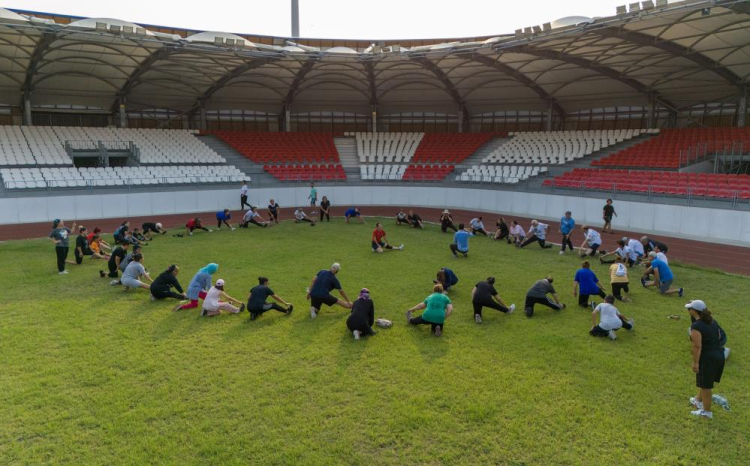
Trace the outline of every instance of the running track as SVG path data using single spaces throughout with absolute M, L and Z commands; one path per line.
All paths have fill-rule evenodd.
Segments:
M 683 263 L 716 269 L 731 273 L 750 276 L 750 248 L 667 237 L 656 237 L 669 247 L 669 258 Z M 46 222 L 15 225 L 0 225 L 0 241 L 45 237 L 51 229 L 51 224 Z M 161 222 L 165 228 L 183 227 L 190 215 L 185 214 L 129 218 L 132 227 L 139 227 L 145 221 Z M 494 224 L 498 215 L 451 209 L 455 224 L 462 222 L 468 225 L 469 220 L 478 215 L 483 215 L 488 231 L 494 231 Z M 124 219 L 100 219 L 96 220 L 76 219 L 79 223 L 88 227 L 89 231 L 98 226 L 105 232 L 112 233 Z M 615 241 L 622 236 L 640 238 L 644 234 L 617 230 L 615 235 L 603 234 L 603 248 L 609 251 L 616 249 Z M 369 206 L 362 209 L 364 216 L 395 217 L 398 208 Z M 428 208 L 418 208 L 417 212 L 425 221 L 437 223 L 442 209 Z M 547 239 L 551 242 L 559 244 L 561 238 L 558 230 L 559 222 L 550 222 L 550 232 Z M 193 215 L 203 219 L 206 226 L 215 229 L 215 212 L 206 212 Z M 506 224 L 516 219 L 527 231 L 530 219 L 522 217 L 505 216 Z M 280 209 L 280 219 L 293 219 L 293 208 Z M 342 217 L 345 207 L 332 207 L 332 215 Z M 578 247 L 583 240 L 580 229 L 574 237 L 574 246 Z M 591 226 L 600 232 L 601 224 Z M 69 227 L 74 219 L 65 219 Z M 264 208 L 260 213 L 267 218 Z M 550 253 L 557 253 L 558 249 L 554 248 Z M 528 248 L 539 247 L 535 243 Z

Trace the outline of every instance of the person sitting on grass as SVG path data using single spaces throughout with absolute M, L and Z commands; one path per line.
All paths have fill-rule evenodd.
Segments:
M 132 233 L 132 237 L 142 244 L 146 242 L 148 240 L 137 227 L 135 227 Z
M 310 223 L 312 227 L 316 223 L 315 220 L 308 216 L 302 209 L 298 208 L 299 209 L 296 209 L 294 213 L 295 219 L 295 223 Z
M 336 276 L 341 267 L 339 263 L 334 263 L 329 270 L 323 270 L 319 271 L 311 283 L 307 293 L 307 299 L 311 301 L 310 313 L 312 320 L 316 318 L 324 303 L 328 306 L 338 305 L 347 309 L 351 309 L 352 305 Z M 329 293 L 336 288 L 343 299 L 338 299 Z
M 448 229 L 452 229 L 455 233 L 457 230 L 453 222 L 453 218 L 448 209 L 445 209 L 441 214 L 439 219 L 441 226 L 441 230 L 444 234 Z
M 145 269 L 142 263 L 143 257 L 143 253 L 135 253 L 132 259 L 126 268 L 122 275 L 121 281 L 125 291 L 129 290 L 131 288 L 141 288 L 149 290 L 151 286 L 140 281 L 141 276 L 146 278 L 149 282 L 153 281 Z
M 179 271 L 179 267 L 176 265 L 170 265 L 167 269 L 158 276 L 152 283 L 150 287 L 152 301 L 170 298 L 181 300 L 186 299 L 186 295 L 177 278 Z M 172 291 L 172 288 L 176 289 L 178 293 Z
M 539 304 L 544 305 L 558 311 L 566 308 L 565 304 L 561 303 L 552 284 L 553 280 L 553 276 L 549 276 L 544 279 L 539 280 L 527 291 L 525 302 L 525 314 L 529 319 L 533 316 L 535 304 Z M 546 294 L 552 294 L 553 299 L 548 298 Z
M 510 232 L 508 225 L 505 222 L 504 218 L 500 217 L 496 222 L 496 231 L 493 236 L 493 240 L 501 240 L 506 239 L 509 245 L 511 243 Z
M 346 224 L 347 223 L 349 223 L 351 218 L 355 218 L 360 221 L 359 222 L 363 224 L 365 223 L 364 219 L 361 215 L 360 209 L 356 207 L 352 207 L 345 211 L 344 215 Z
M 526 239 L 517 247 L 523 248 L 530 244 L 537 241 L 542 249 L 552 248 L 552 245 L 546 244 L 546 236 L 549 225 L 541 223 L 536 220 L 532 220 Z
M 279 213 L 279 205 L 274 199 L 270 199 L 269 206 L 268 204 L 267 210 L 269 217 L 269 223 L 273 222 L 278 225 L 279 221 L 278 217 Z M 248 206 L 251 208 L 252 210 L 252 206 Z
M 91 257 L 96 259 L 105 260 L 109 260 L 110 256 L 103 251 L 103 247 L 101 243 L 101 238 L 97 233 L 93 238 L 89 246 L 89 250 Z
M 499 296 L 497 291 L 494 286 L 495 282 L 495 277 L 488 277 L 486 281 L 481 281 L 477 283 L 472 291 L 472 303 L 474 311 L 475 323 L 482 324 L 482 308 L 486 307 L 497 310 L 501 312 L 511 314 L 515 309 L 515 304 L 511 304 L 509 308 Z
M 258 277 L 259 284 L 251 289 L 248 297 L 247 308 L 250 314 L 250 320 L 255 320 L 264 313 L 272 309 L 285 314 L 290 315 L 293 310 L 293 305 L 275 294 L 269 286 L 269 279 L 265 277 Z M 288 307 L 285 309 L 275 303 L 266 303 L 269 296 L 278 302 L 283 304 Z
M 450 298 L 444 294 L 442 285 L 436 284 L 433 288 L 433 293 L 422 302 L 406 311 L 406 315 L 407 323 L 413 325 L 431 325 L 432 332 L 436 337 L 440 337 L 444 329 L 445 320 L 451 315 L 453 308 Z M 412 317 L 412 312 L 425 309 L 421 316 L 416 317 Z
M 209 263 L 198 271 L 192 278 L 188 286 L 186 294 L 186 298 L 190 300 L 190 303 L 179 304 L 173 309 L 174 311 L 192 309 L 198 307 L 199 299 L 205 299 L 207 291 L 212 287 L 212 275 L 218 270 L 219 265 L 215 263 Z
M 589 301 L 590 296 L 597 295 L 603 298 L 607 297 L 601 284 L 593 271 L 591 271 L 589 261 L 583 261 L 581 266 L 582 268 L 577 271 L 574 277 L 573 297 L 578 296 L 578 302 L 579 306 L 584 308 L 597 304 L 593 301 Z
M 94 235 L 99 235 L 100 237 L 100 246 L 102 246 L 104 251 L 108 253 L 112 252 L 112 247 L 105 241 L 101 238 L 101 235 L 102 229 L 98 227 L 95 227 L 93 231 L 93 232 L 87 234 L 87 239 L 90 245 Z
M 125 233 L 129 231 L 129 227 L 130 225 L 129 221 L 125 221 L 114 231 L 113 235 L 115 244 L 122 244 L 125 240 Z
M 611 295 L 607 295 L 604 302 L 596 306 L 591 305 L 593 309 L 592 316 L 592 327 L 589 333 L 591 336 L 602 337 L 609 337 L 612 341 L 617 339 L 615 331 L 621 328 L 632 331 L 634 323 L 632 318 L 629 319 L 622 315 L 614 305 L 615 297 Z M 597 314 L 599 317 L 599 322 L 597 325 Z
M 397 226 L 399 226 L 403 224 L 409 224 L 409 222 L 407 218 L 408 216 L 404 209 L 400 209 L 396 216 L 396 222 Z
M 614 263 L 616 257 L 620 257 L 630 268 L 636 263 L 637 257 L 636 253 L 631 249 L 627 242 L 627 238 L 623 238 L 616 241 L 618 248 L 613 252 L 601 255 L 599 259 L 601 264 L 610 263 Z
M 469 237 L 474 236 L 474 234 L 465 229 L 463 222 L 458 225 L 458 231 L 454 235 L 454 242 L 449 245 L 452 255 L 457 258 L 459 253 L 463 254 L 464 257 L 468 257 L 469 247 L 469 243 L 468 241 Z
M 223 224 L 230 228 L 231 231 L 234 231 L 236 229 L 227 221 L 231 220 L 231 214 L 229 209 L 225 209 L 216 213 L 217 225 L 217 229 L 221 229 L 222 224 Z
M 421 217 L 412 210 L 410 210 L 407 219 L 409 222 L 412 228 L 415 228 L 424 229 Z
M 610 279 L 612 290 L 612 295 L 618 300 L 625 302 L 631 301 L 628 297 L 623 295 L 623 291 L 629 294 L 629 280 L 627 267 L 625 265 L 623 260 L 619 255 L 615 259 L 615 263 L 610 266 Z
M 489 233 L 485 232 L 482 216 L 477 217 L 470 220 L 471 232 L 473 235 L 480 234 L 483 236 L 489 236 Z M 459 231 L 461 228 L 459 225 Z
M 581 245 L 579 251 L 579 256 L 582 258 L 588 256 L 594 256 L 598 253 L 602 254 L 606 254 L 606 251 L 599 251 L 602 241 L 599 233 L 587 225 L 583 225 L 582 230 L 584 234 L 584 240 Z
M 224 290 L 224 279 L 218 279 L 213 287 L 209 289 L 204 300 L 201 316 L 204 317 L 211 317 L 219 315 L 224 311 L 234 314 L 237 314 L 245 310 L 245 304 L 226 294 Z M 239 308 L 233 306 L 230 302 L 237 304 Z M 226 301 L 221 301 L 222 298 Z
M 246 211 L 243 217 L 242 221 L 239 226 L 242 228 L 248 228 L 250 223 L 260 227 L 268 227 L 269 223 L 264 220 L 260 214 L 256 211 L 256 207 L 252 207 Z
M 347 327 L 352 333 L 355 340 L 359 340 L 361 336 L 372 336 L 377 333 L 371 328 L 374 324 L 374 314 L 375 310 L 373 301 L 370 298 L 370 294 L 368 288 L 362 288 L 358 298 L 353 302 L 351 313 L 346 322 Z
M 191 219 L 185 224 L 186 230 L 186 235 L 191 236 L 193 235 L 193 231 L 197 230 L 197 229 L 205 231 L 211 233 L 212 231 L 202 225 L 201 219 L 196 217 L 196 218 Z
M 386 233 L 381 223 L 377 222 L 372 234 L 372 240 L 371 245 L 373 252 L 382 253 L 386 250 L 403 250 L 404 246 L 402 243 L 399 247 L 394 247 L 388 243 L 386 237 Z
M 678 296 L 682 297 L 684 292 L 684 288 L 678 288 L 676 289 L 671 287 L 674 277 L 669 265 L 661 259 L 655 258 L 648 265 L 643 277 L 641 279 L 641 283 L 644 288 L 658 286 L 659 292 L 663 295 L 669 295 L 678 294 Z M 655 277 L 650 282 L 647 277 L 652 274 Z
M 161 223 L 155 222 L 147 222 L 142 224 L 142 231 L 145 237 L 149 240 L 153 240 L 151 233 L 163 235 L 167 233 L 167 230 L 163 228 Z
M 509 245 L 511 242 L 518 246 L 523 243 L 525 238 L 525 232 L 523 228 L 519 225 L 517 221 L 514 220 L 511 225 L 510 232 Z

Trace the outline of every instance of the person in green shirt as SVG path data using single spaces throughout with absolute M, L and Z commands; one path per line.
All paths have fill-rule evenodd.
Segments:
M 433 293 L 422 302 L 406 311 L 407 322 L 412 325 L 416 325 L 427 324 L 431 325 L 432 331 L 437 338 L 441 336 L 445 321 L 452 314 L 453 306 L 449 297 L 443 294 L 443 286 L 440 284 L 436 284 L 433 289 Z M 421 316 L 412 318 L 413 311 L 425 309 Z

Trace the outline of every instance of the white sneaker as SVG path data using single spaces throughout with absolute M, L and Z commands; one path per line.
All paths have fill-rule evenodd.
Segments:
M 150 297 L 151 301 L 156 301 L 156 299 L 152 294 Z
M 191 232 L 188 233 L 189 236 L 193 236 L 193 233 Z
M 361 332 L 359 330 L 355 330 L 352 332 L 355 340 L 360 340 L 360 336 Z
M 117 280 L 113 280 L 110 282 L 110 286 L 117 286 L 119 283 L 119 281 Z
M 401 250 L 405 249 L 404 248 L 404 244 L 401 244 L 398 249 Z
M 68 274 L 70 273 L 66 270 L 64 270 L 60 272 L 57 274 L 62 275 Z
M 475 321 L 477 324 L 481 324 L 482 323 L 482 319 L 481 315 L 477 314 L 475 314 Z
M 695 416 L 704 417 L 708 419 L 712 419 L 714 414 L 710 411 L 706 411 L 701 408 L 693 411 L 691 411 L 691 414 Z
M 233 227 L 232 226 L 231 231 L 235 231 L 237 229 Z
M 208 232 L 211 233 L 214 231 L 209 229 Z
M 610 330 L 608 333 L 608 337 L 612 340 L 616 340 L 617 338 L 616 334 L 614 330 Z
M 563 255 L 566 253 L 564 251 L 560 251 L 559 254 L 559 255 Z
M 703 405 L 701 401 L 698 401 L 697 397 L 691 397 L 689 401 L 690 401 L 691 405 L 698 409 L 699 410 L 703 409 Z
M 410 321 L 412 317 L 412 312 L 410 311 L 406 311 L 405 315 L 407 320 L 407 324 L 410 324 Z
M 724 348 L 724 352 L 725 362 L 728 357 L 730 353 L 730 348 Z
M 311 318 L 314 319 L 317 317 L 317 312 L 316 308 L 311 306 L 310 309 Z
M 511 306 L 509 308 L 508 314 L 510 314 L 514 312 L 516 308 L 516 306 L 515 304 L 511 304 Z

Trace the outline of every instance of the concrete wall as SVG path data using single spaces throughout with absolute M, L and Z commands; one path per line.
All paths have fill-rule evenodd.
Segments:
M 418 206 L 461 209 L 551 220 L 558 220 L 566 210 L 572 211 L 577 223 L 601 224 L 603 200 L 544 194 L 456 188 L 398 186 L 319 186 L 319 196 L 327 195 L 334 206 L 362 206 L 363 214 L 367 215 L 366 205 Z M 0 224 L 13 224 L 50 221 L 55 218 L 78 219 L 115 218 L 217 211 L 226 207 L 236 210 L 239 203 L 239 190 L 233 190 L 159 192 L 155 193 L 60 196 L 0 199 Z M 615 201 L 618 216 L 614 226 L 629 231 L 659 234 L 676 237 L 750 246 L 750 212 L 621 201 Z M 250 190 L 250 202 L 264 207 L 272 196 L 283 207 L 308 205 L 309 187 L 292 188 L 261 188 Z

